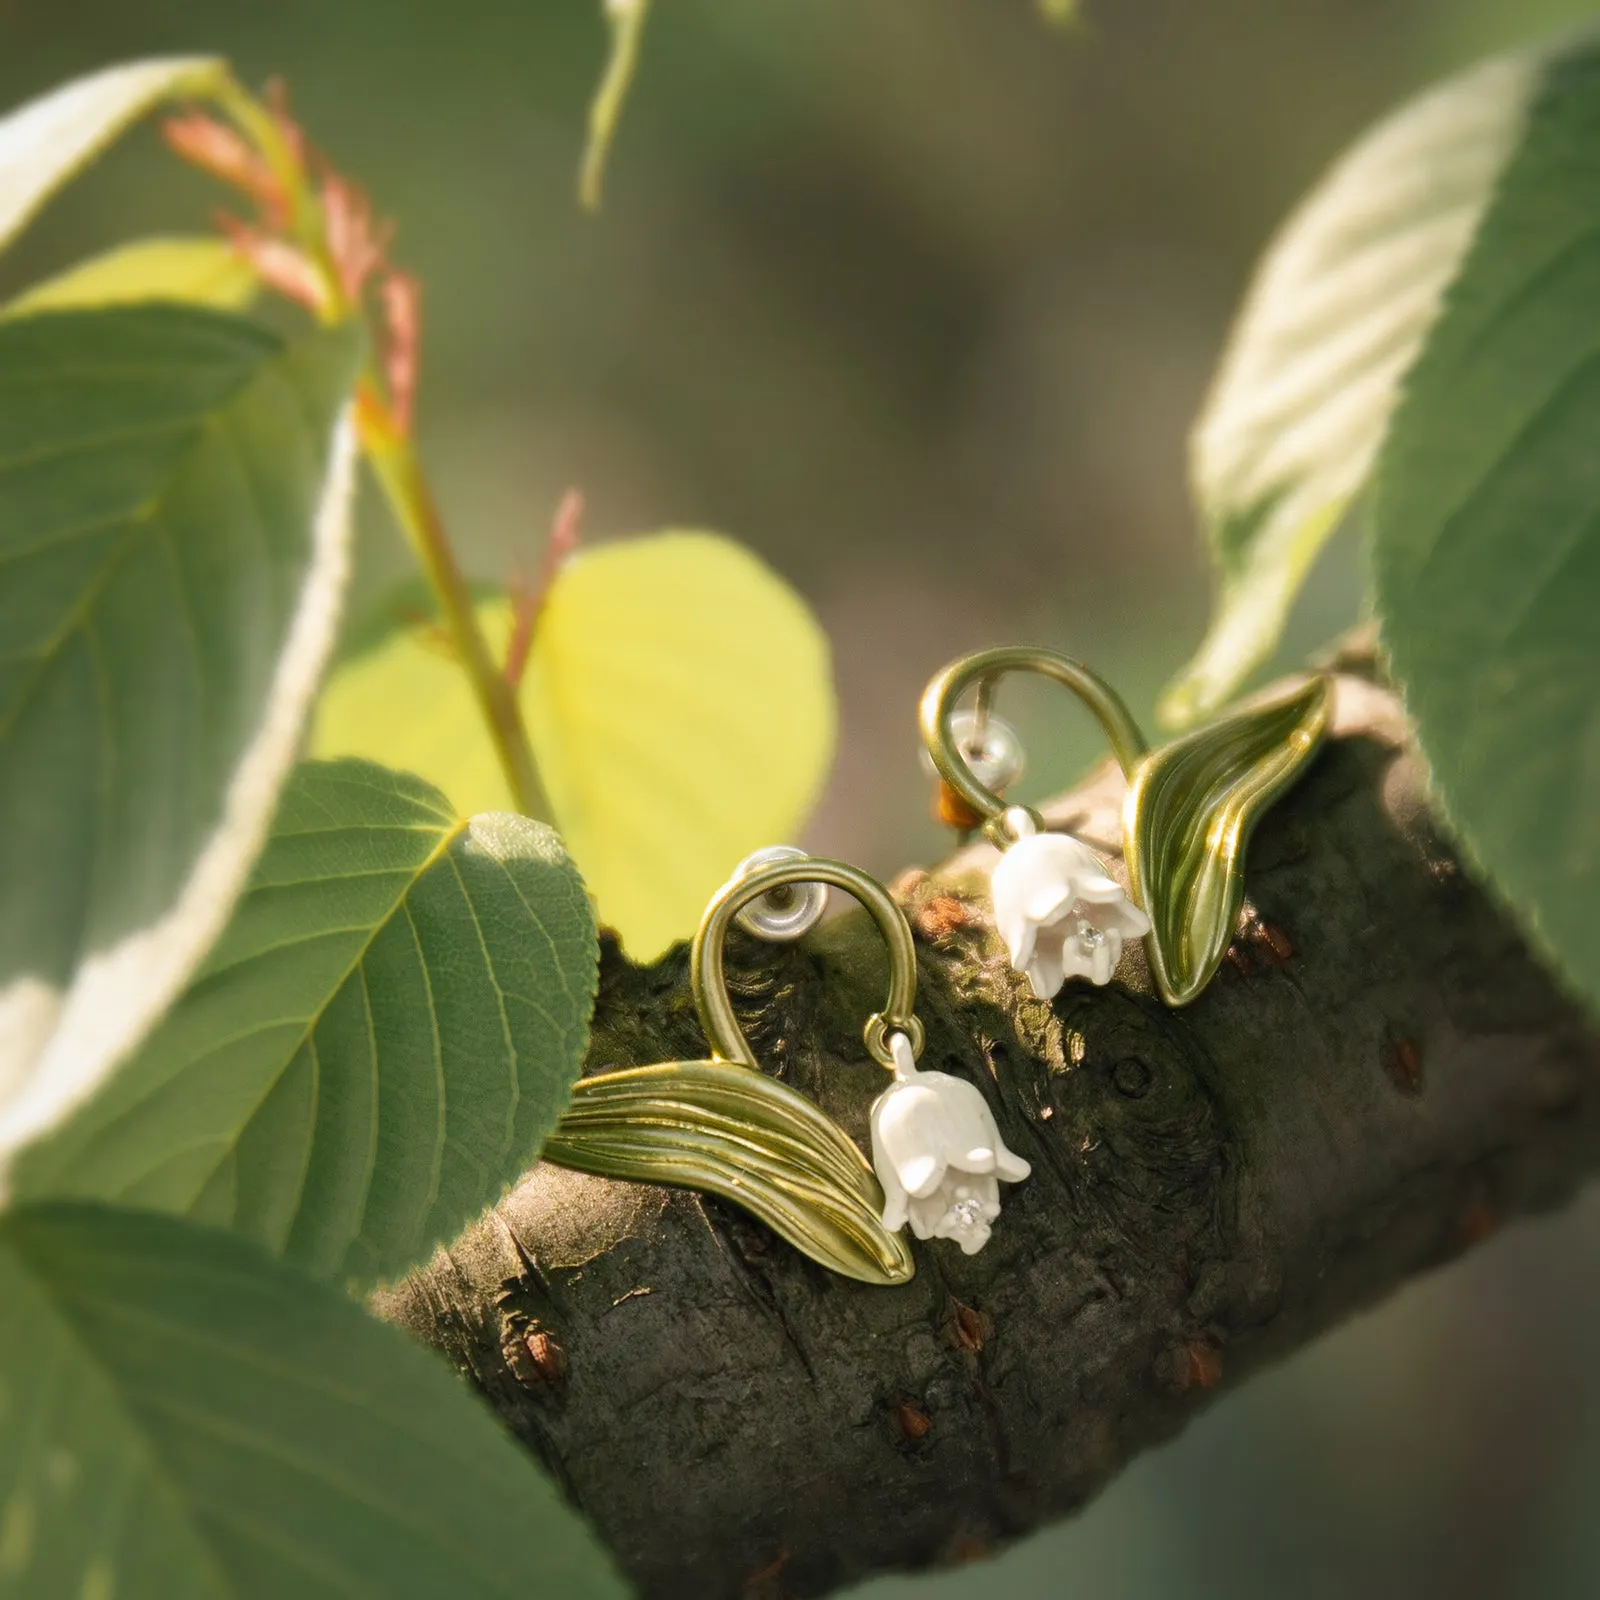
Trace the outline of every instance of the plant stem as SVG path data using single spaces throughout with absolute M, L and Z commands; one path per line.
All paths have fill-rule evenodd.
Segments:
M 580 172 L 579 201 L 586 210 L 596 211 L 600 208 L 605 161 L 638 61 L 639 45 L 650 0 L 609 0 L 604 8 L 611 36 L 610 53 L 589 110 L 588 139 Z
M 509 683 L 492 656 L 477 619 L 475 608 L 411 439 L 388 428 L 370 381 L 364 381 L 357 409 L 361 439 L 369 461 L 392 510 L 413 545 L 439 603 L 445 623 L 470 682 L 518 811 L 535 819 L 552 821 L 552 809 L 542 784 L 514 686 Z
M 527 816 L 548 822 L 553 816 L 521 714 L 516 687 L 494 662 L 476 616 L 475 608 L 417 454 L 409 426 L 409 401 L 398 414 L 396 395 L 386 395 L 376 368 L 370 364 L 355 388 L 355 418 L 361 445 L 395 516 L 413 546 L 437 600 L 460 663 L 468 677 L 516 808 Z M 309 183 L 298 142 L 286 136 L 276 116 L 228 76 L 212 93 L 215 102 L 268 163 L 288 203 L 288 232 L 323 282 L 312 312 L 326 325 L 366 314 L 359 286 L 347 293 L 315 188 Z M 329 171 L 322 184 L 324 197 L 335 175 Z
M 548 600 L 551 589 L 563 566 L 578 546 L 584 505 L 583 494 L 573 487 L 564 495 L 552 521 L 537 582 L 530 590 L 519 580 L 512 585 L 513 627 L 506 651 L 503 675 L 515 689 L 525 672 L 538 619 Z

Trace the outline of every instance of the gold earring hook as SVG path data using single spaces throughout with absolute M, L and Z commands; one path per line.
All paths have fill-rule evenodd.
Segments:
M 906 1035 L 916 1056 L 923 1047 L 923 1029 L 915 1014 L 916 964 L 913 936 L 903 913 L 884 886 L 869 875 L 843 862 L 822 858 L 805 858 L 771 863 L 725 885 L 708 904 L 691 949 L 690 981 L 702 1025 L 717 1060 L 757 1069 L 756 1058 L 734 1012 L 727 990 L 724 963 L 724 944 L 729 925 L 745 905 L 776 888 L 800 883 L 821 883 L 847 891 L 869 912 L 885 940 L 890 960 L 890 990 L 885 1008 L 868 1019 L 862 1035 L 871 1057 L 890 1072 L 895 1068 L 888 1036 L 895 1031 Z
M 1070 689 L 1093 712 L 1126 776 L 1131 776 L 1149 746 L 1127 706 L 1105 680 L 1077 660 L 1041 647 L 1005 645 L 963 657 L 945 667 L 927 685 L 920 706 L 919 721 L 922 738 L 943 781 L 985 822 L 985 830 L 993 839 L 997 825 L 1005 833 L 1004 815 L 1012 807 L 977 779 L 960 749 L 950 723 L 957 704 L 966 689 L 977 681 L 980 713 L 987 713 L 997 678 L 1007 673 L 1025 671 L 1048 677 Z M 1036 813 L 1027 812 L 1039 826 Z M 994 840 L 1004 845 L 1008 836 Z

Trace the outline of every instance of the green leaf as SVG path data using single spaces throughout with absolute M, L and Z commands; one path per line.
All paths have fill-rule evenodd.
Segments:
M 78 79 L 24 104 L 0 120 L 0 248 L 21 230 L 47 199 L 143 115 L 163 101 L 205 95 L 226 80 L 226 64 L 217 58 L 192 56 L 150 59 L 119 65 Z
M 0 1161 L 78 1104 L 154 1023 L 221 929 L 263 838 L 337 626 L 349 559 L 352 431 L 340 420 L 360 356 L 359 333 L 346 327 L 290 344 L 247 321 L 175 307 L 144 307 L 0 321 Z
M 1213 621 L 1199 652 L 1168 689 L 1158 711 L 1163 721 L 1180 726 L 1216 710 L 1271 652 L 1311 563 L 1369 479 L 1403 380 L 1466 253 L 1494 186 L 1520 140 L 1546 57 L 1531 52 L 1487 62 L 1411 103 L 1356 143 L 1297 208 L 1268 248 L 1247 295 L 1191 441 L 1191 482 L 1219 582 Z
M 1401 405 L 1379 470 L 1374 509 L 1374 568 L 1382 637 L 1446 812 L 1466 845 L 1542 946 L 1591 1001 L 1600 1005 L 1600 449 L 1600 238 L 1594 218 L 1600 190 L 1600 41 L 1591 41 L 1553 67 L 1532 115 L 1528 136 L 1504 179 Z
M 429 1352 L 237 1237 L 158 1216 L 95 1206 L 55 1205 L 18 1209 L 0 1220 L 0 1588 L 16 1600 L 268 1600 L 363 1595 L 409 1600 L 545 1596 L 618 1600 L 627 1592 L 592 1533 L 472 1392 Z
M 14 1184 L 23 1197 L 82 1196 L 169 1210 L 233 1226 L 320 1275 L 361 1282 L 397 1275 L 455 1233 L 533 1163 L 580 1070 L 597 979 L 597 943 L 582 881 L 550 828 L 505 813 L 461 821 L 438 792 L 410 776 L 354 761 L 302 766 L 286 788 L 273 832 L 234 918 L 188 990 L 134 1058 L 68 1124 L 19 1159 Z
M 1244 894 L 1245 853 L 1252 830 L 1263 813 L 1303 771 L 1325 736 L 1329 713 L 1329 681 L 1317 678 L 1156 748 L 1141 759 L 1130 779 L 1124 805 L 1125 855 L 1133 898 L 1145 909 L 1153 924 L 1145 945 L 1158 988 L 1169 1005 L 1183 1006 L 1197 997 L 1218 968 L 1235 933 Z
M 259 284 L 254 272 L 225 239 L 206 236 L 176 236 L 137 240 L 90 259 L 30 289 L 0 309 L 0 316 L 12 317 L 52 310 L 76 309 L 154 301 L 180 302 L 228 310 L 244 309 L 253 301 Z
M 548 1161 L 604 1176 L 690 1187 L 718 1195 L 743 1207 L 812 1259 L 846 1276 L 879 1285 L 906 1282 L 916 1267 L 905 1239 L 882 1228 L 882 1189 L 860 1153 L 837 1126 L 810 1101 L 751 1067 L 723 1062 L 671 1062 L 583 1078 L 543 1154 Z
M 753 554 L 730 540 L 703 532 L 671 532 L 584 550 L 561 570 L 544 599 L 520 696 L 538 763 L 559 827 L 595 898 L 601 921 L 617 929 L 635 959 L 647 960 L 693 932 L 708 899 L 750 851 L 793 836 L 803 823 L 832 758 L 834 707 L 827 640 L 804 602 Z M 358 755 L 417 772 L 444 789 L 462 811 L 508 808 L 512 803 L 462 671 L 434 631 L 410 625 L 334 672 L 319 706 L 312 747 L 318 756 Z M 492 647 L 502 651 L 511 629 L 504 602 L 479 608 Z

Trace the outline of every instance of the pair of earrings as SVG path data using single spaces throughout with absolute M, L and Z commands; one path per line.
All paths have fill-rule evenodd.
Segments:
M 691 988 L 712 1053 L 708 1060 L 665 1063 L 585 1077 L 543 1153 L 547 1161 L 604 1176 L 694 1188 L 735 1201 L 813 1259 L 845 1276 L 877 1284 L 905 1283 L 916 1269 L 902 1232 L 952 1240 L 970 1255 L 984 1246 L 1000 1209 L 998 1184 L 1026 1179 L 1030 1166 L 1005 1147 L 982 1093 L 964 1078 L 916 1069 L 924 1034 L 914 1011 L 916 964 L 912 934 L 903 912 L 883 885 L 852 866 L 776 845 L 747 859 L 708 905 L 691 948 Z M 1315 677 L 1153 750 L 1112 687 L 1082 664 L 1051 650 L 1006 646 L 960 659 L 937 674 L 924 692 L 919 720 L 928 756 L 941 781 L 941 814 L 964 831 L 980 826 L 1001 851 L 990 880 L 996 925 L 1013 964 L 1041 999 L 1050 999 L 1071 976 L 1108 983 L 1128 939 L 1142 938 L 1155 985 L 1169 1006 L 1193 1001 L 1220 966 L 1242 909 L 1244 851 L 1256 820 L 1306 766 L 1327 731 L 1329 683 Z M 821 918 L 830 885 L 854 896 L 873 918 L 889 949 L 891 976 L 887 1004 L 864 1025 L 864 1048 L 894 1079 L 871 1107 L 872 1164 L 820 1108 L 761 1070 L 727 995 L 722 947 L 733 921 L 766 940 L 797 939 Z M 1022 771 L 1021 741 L 990 709 L 996 682 L 1017 671 L 1040 673 L 1072 690 L 1094 713 L 1127 780 L 1122 821 L 1126 892 L 1087 843 L 1046 829 L 1040 814 L 1003 798 Z M 977 704 L 967 713 L 958 703 L 974 687 Z

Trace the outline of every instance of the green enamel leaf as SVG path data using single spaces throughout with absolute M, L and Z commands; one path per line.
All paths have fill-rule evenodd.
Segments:
M 159 1208 L 234 1227 L 321 1276 L 360 1282 L 397 1275 L 466 1223 L 532 1164 L 581 1067 L 597 977 L 596 934 L 581 880 L 555 833 L 544 825 L 503 813 L 462 820 L 436 790 L 412 776 L 352 761 L 303 765 L 288 786 L 268 844 L 228 928 L 185 994 L 140 1050 L 74 1118 L 19 1160 L 14 1183 L 24 1197 L 79 1196 Z
M 743 1207 L 809 1257 L 846 1276 L 876 1284 L 904 1283 L 914 1275 L 914 1261 L 903 1238 L 882 1228 L 883 1193 L 862 1155 L 837 1126 L 812 1103 L 772 1078 L 742 1065 L 706 1061 L 669 1063 L 608 1073 L 581 1080 L 543 1155 L 557 1164 L 609 1177 L 689 1187 L 718 1195 Z
M 1164 722 L 1183 726 L 1215 711 L 1272 651 L 1310 566 L 1370 477 L 1406 372 L 1417 357 L 1507 163 L 1525 132 L 1528 108 L 1552 54 L 1537 49 L 1484 63 L 1411 102 L 1376 127 L 1341 158 L 1289 218 L 1265 253 L 1245 299 L 1191 440 L 1191 483 L 1219 584 L 1213 622 L 1199 652 L 1168 690 L 1159 709 Z
M 0 1160 L 77 1106 L 151 1027 L 221 930 L 264 837 L 337 627 L 349 565 L 353 432 L 342 420 L 363 347 L 359 330 L 348 325 L 291 342 L 237 317 L 169 305 L 51 313 L 0 321 Z
M 1475 861 L 1513 908 L 1537 945 L 1594 1006 L 1600 1006 L 1600 418 L 1600 235 L 1594 219 L 1600 190 L 1600 41 L 1573 51 L 1548 75 L 1522 148 L 1507 171 L 1426 351 L 1411 376 L 1378 472 L 1373 511 L 1374 576 L 1383 641 L 1445 813 Z
M 1146 945 L 1156 983 L 1168 1004 L 1181 1007 L 1196 998 L 1216 971 L 1235 932 L 1244 894 L 1244 856 L 1250 834 L 1262 814 L 1306 767 L 1325 734 L 1329 712 L 1329 681 L 1320 678 L 1224 718 L 1148 753 L 1133 771 L 1124 805 L 1125 849 L 1133 896 L 1153 922 Z
M 14 1600 L 327 1600 L 361 1595 L 397 1600 L 516 1600 L 539 1595 L 575 1600 L 622 1600 L 627 1591 L 594 1535 L 479 1399 L 434 1355 L 239 1237 L 152 1214 L 91 1205 L 21 1207 L 0 1220 L 0 1592 Z
M 78 309 L 154 301 L 178 302 L 227 310 L 243 309 L 252 302 L 260 285 L 255 273 L 226 240 L 212 236 L 143 238 L 87 260 L 31 288 L 0 309 L 0 317 L 26 316 L 49 310 Z

